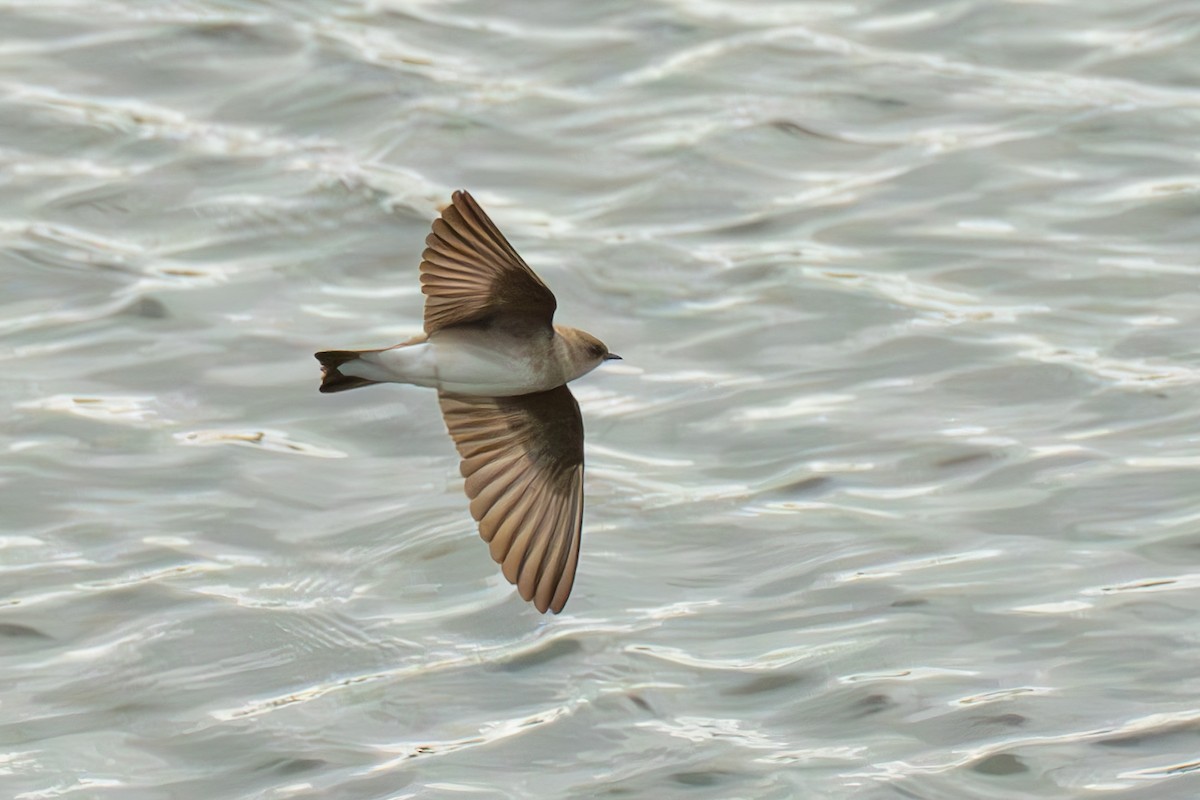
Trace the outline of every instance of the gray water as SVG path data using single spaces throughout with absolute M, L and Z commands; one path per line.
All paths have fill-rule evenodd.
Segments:
M 1200 22 L 1192 2 L 939 2 L 332 2 L 7 0 L 0 4 L 0 790 L 4 798 L 744 798 L 1193 798 L 1200 792 L 1200 255 Z M 433 393 L 399 385 L 320 396 L 315 349 L 392 345 L 421 330 L 417 261 L 431 220 L 455 188 L 471 189 L 558 297 L 560 321 L 592 331 L 625 357 L 574 383 L 588 430 L 587 507 L 580 574 L 565 613 L 542 618 L 508 586 L 475 533 Z

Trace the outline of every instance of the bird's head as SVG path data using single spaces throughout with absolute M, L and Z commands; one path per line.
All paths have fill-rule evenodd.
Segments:
M 589 372 L 606 360 L 621 360 L 620 356 L 610 352 L 607 346 L 601 341 L 587 332 L 577 329 L 564 326 L 555 326 L 560 336 L 565 343 L 573 374 L 569 381 Z

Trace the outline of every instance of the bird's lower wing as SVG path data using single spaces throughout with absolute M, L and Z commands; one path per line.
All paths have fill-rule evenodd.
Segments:
M 548 391 L 512 397 L 491 398 L 440 392 L 439 399 L 446 424 L 462 458 L 461 469 L 472 515 L 478 522 L 480 536 L 489 543 L 492 558 L 501 565 L 505 578 L 516 585 L 522 597 L 533 602 L 540 612 L 561 612 L 572 589 L 579 554 L 583 508 L 583 427 L 578 405 L 566 385 Z

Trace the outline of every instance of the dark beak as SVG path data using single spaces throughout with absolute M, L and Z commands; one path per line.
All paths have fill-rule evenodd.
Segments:
M 623 360 L 622 357 L 614 353 L 608 353 L 605 358 L 605 360 Z

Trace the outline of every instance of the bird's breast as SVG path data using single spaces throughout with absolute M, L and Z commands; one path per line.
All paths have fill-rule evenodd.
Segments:
M 444 329 L 431 338 L 437 388 L 463 394 L 489 396 L 513 396 L 546 390 L 562 384 L 564 380 L 552 337 L 519 337 L 485 329 Z

